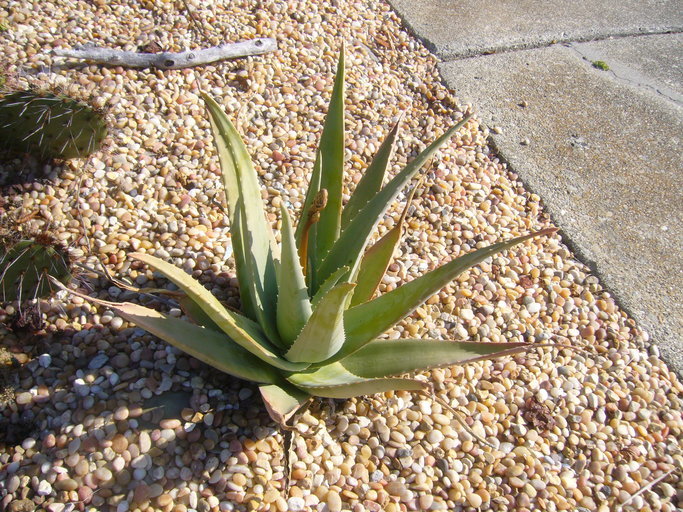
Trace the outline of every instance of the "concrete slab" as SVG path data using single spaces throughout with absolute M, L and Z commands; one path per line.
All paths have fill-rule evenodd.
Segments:
M 631 66 L 651 83 L 667 82 L 675 93 L 683 52 L 660 50 L 680 45 L 680 36 L 670 35 L 667 39 L 642 37 L 629 49 L 613 48 L 609 43 L 601 46 L 559 46 L 465 59 L 441 64 L 442 75 L 461 100 L 471 100 L 486 125 L 503 128 L 501 134 L 493 136 L 493 143 L 530 189 L 541 196 L 547 208 L 580 259 L 591 266 L 619 302 L 659 344 L 663 356 L 680 375 L 683 368 L 683 171 L 683 110 L 676 102 L 650 88 L 622 80 L 614 73 L 596 69 L 580 55 L 595 51 L 607 61 Z M 657 72 L 649 71 L 648 51 L 658 59 L 668 60 L 668 70 L 656 65 Z
M 496 0 L 389 0 L 397 12 L 434 53 L 445 59 L 470 56 L 519 49 L 546 46 L 554 42 L 586 41 L 627 35 L 678 32 L 683 31 L 683 11 L 679 0 Z

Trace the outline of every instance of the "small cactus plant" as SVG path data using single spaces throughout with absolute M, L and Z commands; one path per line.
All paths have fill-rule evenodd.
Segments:
M 66 284 L 71 280 L 70 259 L 67 251 L 48 234 L 41 234 L 32 239 L 24 239 L 16 241 L 5 239 L 0 239 L 0 302 L 20 301 L 49 296 L 53 290 L 53 286 L 48 276 L 52 276 L 59 281 Z
M 31 153 L 41 159 L 67 159 L 84 157 L 98 149 L 107 133 L 107 128 L 102 114 L 86 103 L 64 95 L 32 90 L 23 90 L 10 93 L 0 99 L 0 146 L 10 149 Z

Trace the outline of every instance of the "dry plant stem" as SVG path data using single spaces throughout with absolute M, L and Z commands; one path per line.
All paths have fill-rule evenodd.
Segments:
M 89 47 L 83 47 L 76 49 L 52 49 L 52 54 L 56 56 L 86 60 L 99 64 L 137 68 L 180 69 L 202 65 L 224 60 L 254 55 L 261 55 L 277 49 L 277 41 L 273 38 L 257 38 L 245 42 L 235 43 L 227 43 L 219 46 L 203 49 L 186 51 L 178 53 L 165 52 L 153 54 L 130 52 L 107 48 Z
M 674 472 L 677 468 L 672 468 L 672 469 L 645 485 L 635 493 L 629 497 L 626 501 L 621 504 L 618 510 L 622 510 L 634 499 L 638 496 L 650 489 L 657 484 L 665 479 Z
M 195 17 L 186 0 L 182 0 L 185 9 L 190 19 L 197 34 L 203 37 L 208 41 L 209 39 L 207 34 L 203 27 L 199 23 Z
M 436 394 L 431 395 L 426 392 L 421 393 L 426 397 L 427 397 L 436 401 L 443 407 L 450 411 L 453 415 L 454 418 L 467 432 L 481 443 L 493 449 L 497 447 L 487 441 L 482 437 L 476 434 L 471 428 L 465 421 L 457 410 L 452 407 L 448 402 Z

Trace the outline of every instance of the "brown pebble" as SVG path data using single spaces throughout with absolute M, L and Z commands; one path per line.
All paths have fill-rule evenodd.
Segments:
M 136 503 L 142 503 L 149 500 L 150 496 L 150 489 L 148 485 L 144 483 L 140 483 L 135 489 L 133 498 Z
M 111 441 L 112 445 L 111 446 L 112 450 L 117 453 L 123 453 L 128 447 L 128 441 L 126 437 L 121 434 L 117 434 Z
M 68 478 L 61 480 L 55 482 L 54 486 L 57 490 L 66 491 L 70 491 L 78 489 L 78 484 L 75 480 Z

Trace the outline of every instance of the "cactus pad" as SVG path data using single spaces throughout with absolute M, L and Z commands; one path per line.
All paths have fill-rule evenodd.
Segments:
M 52 276 L 65 284 L 71 279 L 69 255 L 59 244 L 54 243 L 48 235 L 41 235 L 35 240 L 21 240 L 15 243 L 4 245 L 0 244 L 0 301 L 8 301 L 30 299 L 49 296 L 53 290 L 53 286 L 48 276 Z
M 28 90 L 11 93 L 0 100 L 0 145 L 10 149 L 32 153 L 42 159 L 56 158 L 65 159 L 84 157 L 97 150 L 108 131 L 102 115 L 85 103 L 65 96 Z

